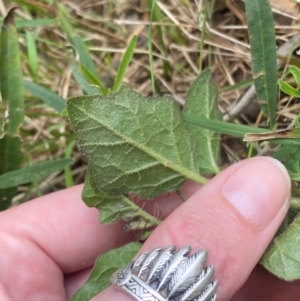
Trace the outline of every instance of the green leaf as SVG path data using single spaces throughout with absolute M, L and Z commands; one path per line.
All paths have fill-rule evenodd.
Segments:
M 299 212 L 295 219 L 283 233 L 275 238 L 267 251 L 262 258 L 261 262 L 265 268 L 278 277 L 284 280 L 288 281 L 292 281 L 300 279 L 300 251 L 299 253 L 300 237 L 299 233 L 300 225 L 300 215 Z
M 110 277 L 119 269 L 127 266 L 132 260 L 141 247 L 141 244 L 136 242 L 132 242 L 121 247 L 107 252 L 99 256 L 97 260 L 90 276 L 87 281 L 75 294 L 70 301 L 87 301 L 97 295 L 105 289 L 110 285 Z
M 21 141 L 19 137 L 11 137 L 10 135 L 6 135 L 0 139 L 0 178 L 1 175 L 14 170 L 18 170 L 21 166 L 23 159 L 23 155 L 21 149 Z M 10 206 L 12 198 L 16 195 L 17 190 L 17 186 L 5 189 L 0 189 L 0 210 L 6 209 Z
M 275 153 L 274 158 L 275 158 L 281 161 L 285 166 L 292 180 L 296 181 L 300 181 L 300 156 L 299 147 L 291 146 L 283 146 Z
M 24 81 L 24 85 L 26 90 L 39 99 L 49 106 L 53 108 L 58 112 L 61 112 L 66 107 L 66 103 L 64 99 L 55 93 L 47 89 L 40 85 L 28 81 Z
M 282 91 L 288 95 L 295 97 L 300 98 L 300 91 L 297 89 L 291 86 L 291 85 L 284 81 L 280 79 L 278 81 L 279 86 L 281 90 Z
M 93 173 L 98 189 L 110 192 L 126 193 L 131 192 L 145 198 L 151 198 L 169 191 L 177 190 L 187 178 L 204 184 L 207 180 L 198 174 L 198 167 L 192 147 L 192 140 L 188 129 L 182 120 L 180 112 L 172 97 L 148 98 L 141 96 L 124 85 L 117 93 L 109 97 L 99 95 L 75 97 L 68 100 L 67 107 L 71 123 L 78 136 L 80 149 L 88 159 L 90 167 Z
M 276 42 L 274 24 L 272 11 L 268 0 L 245 0 L 246 13 L 248 26 L 251 49 L 251 56 L 253 77 L 257 95 L 262 107 L 263 111 L 268 115 L 271 128 L 275 124 L 277 103 L 277 69 L 276 46 Z
M 289 66 L 288 68 L 288 72 L 290 72 L 293 76 L 298 86 L 300 85 L 300 69 L 298 67 L 294 66 Z
M 11 171 L 0 175 L 0 189 L 8 188 L 40 180 L 45 177 L 55 172 L 57 172 L 63 169 L 67 166 L 73 163 L 73 159 L 59 159 L 57 160 L 53 160 L 42 162 L 37 163 L 19 170 Z
M 198 117 L 204 116 L 206 118 L 213 120 L 222 120 L 222 115 L 218 108 L 218 90 L 211 78 L 211 69 L 207 69 L 201 73 L 196 80 L 190 87 L 187 93 L 186 101 L 183 112 L 189 114 L 193 114 L 193 116 Z M 213 173 L 216 174 L 219 172 L 218 163 L 220 148 L 220 134 L 213 131 L 193 126 L 189 126 L 191 131 L 195 138 L 196 144 L 196 154 L 198 158 L 200 173 L 203 174 L 209 174 Z
M 118 90 L 119 89 L 121 85 L 127 69 L 132 59 L 135 49 L 137 41 L 137 37 L 135 35 L 131 40 L 127 47 L 127 48 L 123 56 L 117 72 L 117 74 L 114 82 L 113 89 L 114 92 Z
M 22 68 L 17 33 L 13 16 L 14 10 L 17 8 L 12 8 L 4 20 L 1 35 L 0 76 L 0 89 L 2 97 L 2 101 L 8 106 L 8 119 L 5 129 L 12 137 L 17 133 L 24 118 L 24 100 L 23 96 L 24 92 Z
M 128 229 L 133 230 L 142 230 L 143 232 L 156 226 L 159 225 L 160 221 L 143 210 L 130 199 L 126 196 L 122 194 L 104 192 L 97 189 L 92 173 L 88 170 L 85 180 L 84 188 L 82 194 L 82 198 L 86 204 L 90 207 L 96 207 L 100 212 L 100 222 L 106 224 L 114 223 L 120 219 L 122 219 L 127 222 Z

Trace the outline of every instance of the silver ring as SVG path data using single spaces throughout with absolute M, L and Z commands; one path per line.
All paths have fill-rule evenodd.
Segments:
M 207 251 L 201 250 L 192 255 L 188 256 L 191 250 L 191 246 L 186 246 L 177 251 L 175 246 L 171 246 L 165 249 L 157 248 L 150 253 L 146 252 L 142 254 L 134 261 L 129 264 L 126 268 L 120 269 L 112 276 L 111 281 L 114 286 L 120 289 L 139 301 L 215 301 L 217 297 L 216 291 L 217 285 L 217 280 L 212 280 L 214 270 L 212 265 L 205 267 L 205 263 L 207 258 Z

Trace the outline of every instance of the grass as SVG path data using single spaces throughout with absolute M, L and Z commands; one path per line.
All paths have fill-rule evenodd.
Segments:
M 0 8 L 2 19 L 11 7 L 16 5 L 20 8 L 14 13 L 17 23 L 25 84 L 25 120 L 20 131 L 25 158 L 24 164 L 30 164 L 48 159 L 55 159 L 72 157 L 76 159 L 71 169 L 66 168 L 65 172 L 50 175 L 38 185 L 20 186 L 15 200 L 23 201 L 48 192 L 83 182 L 86 169 L 86 163 L 74 144 L 76 138 L 69 125 L 67 118 L 61 114 L 63 107 L 62 101 L 71 96 L 96 93 L 109 94 L 124 82 L 143 95 L 162 94 L 171 94 L 180 105 L 184 103 L 185 93 L 198 74 L 199 70 L 208 67 L 212 68 L 214 80 L 220 89 L 219 108 L 225 114 L 245 92 L 251 83 L 251 65 L 249 41 L 243 4 L 237 1 L 232 4 L 225 4 L 220 1 L 132 1 L 56 1 L 46 0 L 42 1 L 18 0 L 16 1 L 4 1 Z M 222 140 L 221 168 L 230 163 L 247 157 L 249 151 L 254 154 L 270 154 L 274 151 L 269 144 L 251 144 L 250 148 L 241 139 L 224 136 Z M 297 23 L 291 12 L 287 14 L 277 10 L 274 16 L 276 24 L 276 38 L 278 47 L 297 33 Z M 299 105 L 289 97 L 281 94 L 277 110 L 277 128 L 286 128 L 294 121 L 299 113 Z M 251 125 L 264 128 L 268 124 L 262 115 L 258 103 L 254 101 L 233 120 L 236 124 Z M 44 99 L 40 95 L 43 88 L 49 91 L 49 96 Z M 4 117 L 5 111 L 4 106 L 0 104 L 0 119 Z

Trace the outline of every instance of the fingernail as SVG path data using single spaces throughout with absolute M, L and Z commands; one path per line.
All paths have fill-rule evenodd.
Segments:
M 238 168 L 226 181 L 223 186 L 222 191 L 223 195 L 232 206 L 243 216 L 245 220 L 262 230 L 266 227 L 275 216 L 278 211 L 290 198 L 290 178 L 284 166 L 278 161 L 272 158 L 266 157 L 257 157 L 247 161 Z

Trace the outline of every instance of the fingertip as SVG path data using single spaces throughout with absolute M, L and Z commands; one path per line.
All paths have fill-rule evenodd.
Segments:
M 291 185 L 288 173 L 283 165 L 278 161 L 272 158 L 266 157 L 257 157 L 252 159 L 247 160 L 240 166 L 227 178 L 222 187 L 222 193 L 225 199 L 242 215 L 245 220 L 259 229 L 263 230 L 277 214 L 284 205 L 289 202 Z

